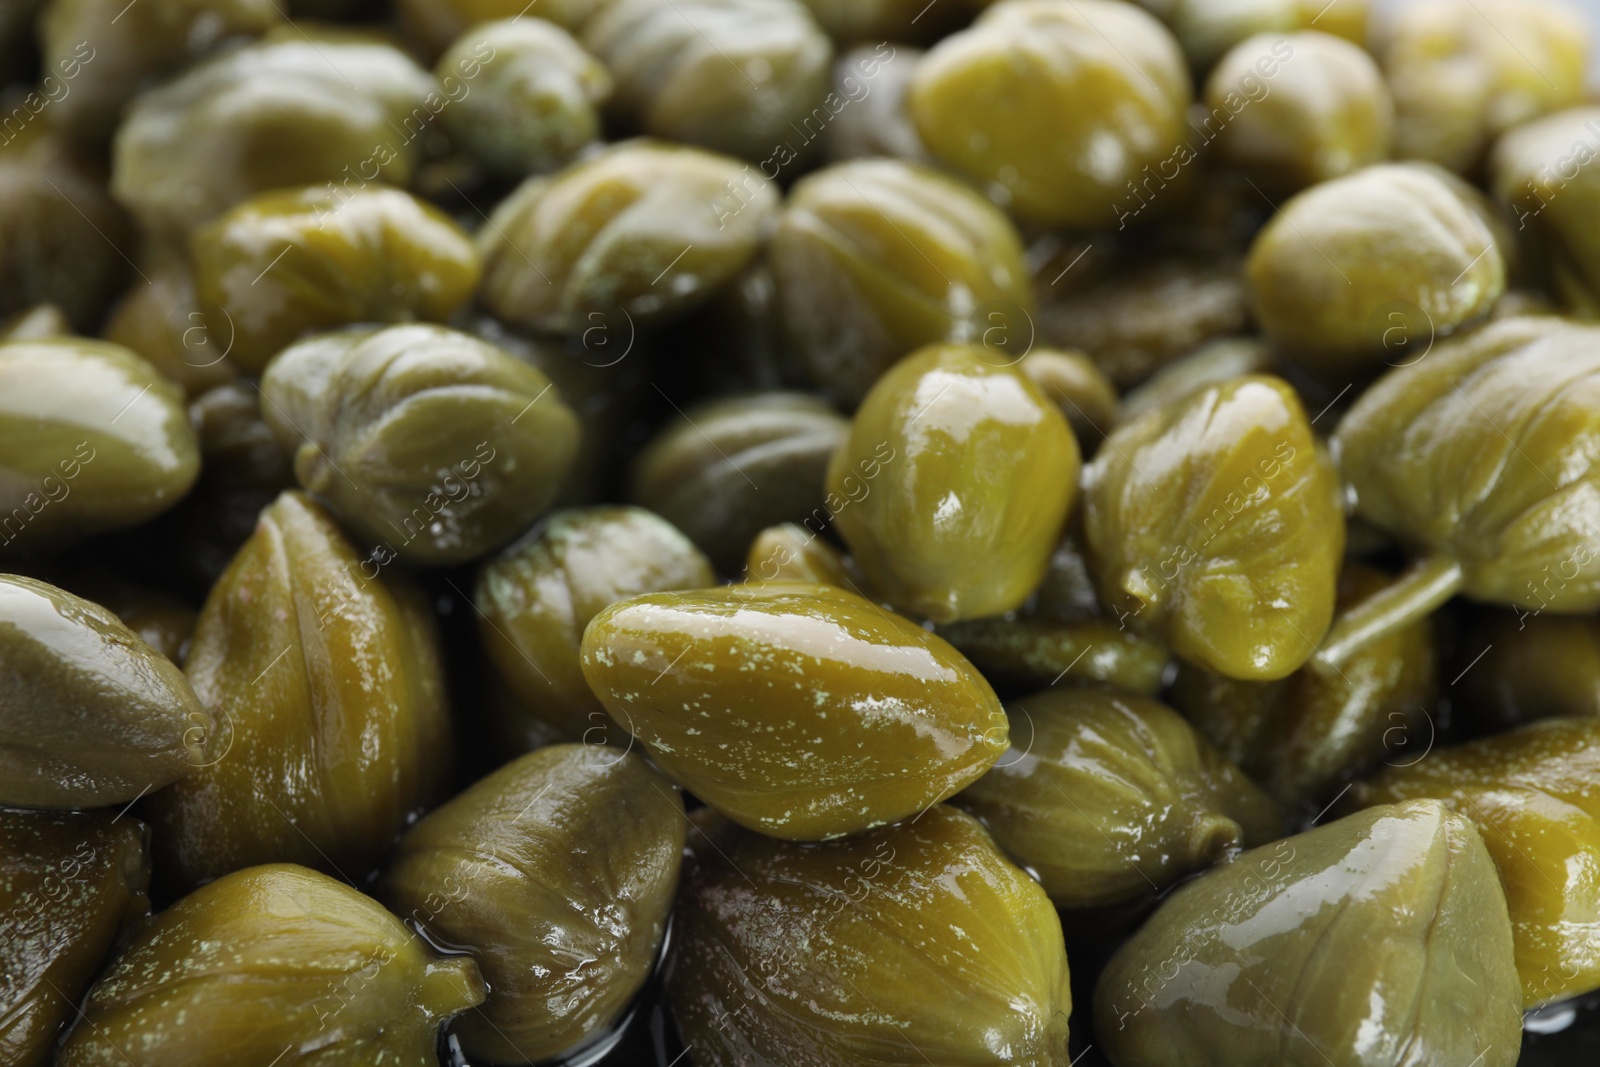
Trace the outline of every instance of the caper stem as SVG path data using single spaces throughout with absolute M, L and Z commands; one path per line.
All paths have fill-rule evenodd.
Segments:
M 1447 556 L 1431 556 L 1418 561 L 1386 587 L 1338 615 L 1310 664 L 1321 673 L 1338 673 L 1351 656 L 1374 641 L 1423 618 L 1447 601 L 1462 587 L 1463 573 L 1459 562 Z

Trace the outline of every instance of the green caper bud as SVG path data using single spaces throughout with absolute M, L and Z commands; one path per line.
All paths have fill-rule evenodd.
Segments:
M 485 271 L 480 299 L 499 318 L 534 329 L 579 334 L 598 328 L 624 329 L 611 319 L 619 313 L 633 326 L 648 325 L 680 313 L 703 301 L 723 283 L 735 276 L 757 252 L 761 233 L 777 202 L 771 183 L 730 159 L 696 149 L 636 140 L 616 146 L 548 177 L 530 178 L 499 205 L 477 237 Z
M 8 123 L 0 150 L 0 314 L 9 315 L 44 302 L 57 305 L 77 330 L 88 332 L 95 327 L 129 274 L 123 248 L 131 251 L 135 240 L 128 218 L 107 193 L 102 179 L 67 150 L 46 121 L 29 121 L 16 133 Z
M 420 159 L 421 132 L 432 112 L 427 104 L 441 100 L 431 76 L 393 46 L 352 34 L 310 39 L 301 28 L 289 27 L 267 34 L 261 42 L 199 62 L 165 85 L 137 97 L 115 135 L 111 191 L 151 233 L 183 235 L 262 191 L 330 182 L 348 193 L 377 180 L 403 187 Z
M 1498 869 L 1510 915 L 1523 1007 L 1530 1008 L 1600 988 L 1600 960 L 1594 926 L 1571 918 L 1600 911 L 1600 892 L 1591 873 L 1600 858 L 1600 719 L 1558 718 L 1535 722 L 1512 731 L 1429 753 L 1353 786 L 1344 803 L 1351 807 L 1387 804 L 1419 798 L 1435 798 L 1475 823 Z
M 807 844 L 779 841 L 704 817 L 690 837 L 667 973 L 673 1015 L 698 1067 L 735 1067 L 753 1062 L 788 1062 L 830 1067 L 965 1063 L 978 1067 L 1039 1067 L 1066 1063 L 1071 999 L 1061 925 L 1042 888 L 1005 859 L 975 819 L 943 804 L 914 820 L 834 842 Z
M 70 338 L 0 344 L 0 552 L 51 549 L 93 533 L 138 524 L 172 507 L 192 486 L 200 469 L 197 442 L 185 414 L 181 390 L 128 350 L 114 344 Z
M 983 336 L 993 312 L 1001 329 L 1024 330 L 1033 304 L 1019 236 L 1004 214 L 969 188 L 930 169 L 896 160 L 873 159 L 835 165 L 797 183 L 774 234 L 771 256 L 786 325 L 805 368 L 814 381 L 848 406 L 858 404 L 871 386 L 896 360 L 922 345 Z
M 286 20 L 284 10 L 271 0 L 158 0 L 129 7 L 114 0 L 51 0 L 43 9 L 38 23 L 43 74 L 65 86 L 52 101 L 50 121 L 76 142 L 87 147 L 102 147 L 111 139 L 127 103 L 142 90 L 204 56 L 228 38 L 257 35 Z M 51 82 L 43 81 L 40 88 L 51 92 Z
M 55 1061 L 62 1067 L 168 1067 L 177 1064 L 276 1063 L 277 1067 L 354 1063 L 432 1067 L 440 1026 L 446 1018 L 484 1002 L 484 982 L 473 960 L 462 956 L 441 957 L 376 902 L 330 877 L 290 864 L 271 864 L 231 873 L 183 898 L 141 929 L 89 993 L 81 1024 L 70 1035 Z
M 835 454 L 829 468 L 830 507 L 838 529 L 872 586 L 900 609 L 941 623 L 998 614 L 1017 608 L 1044 576 L 1076 494 L 1081 459 L 1077 444 L 1058 408 L 1016 368 L 996 365 L 987 349 L 963 345 L 933 345 L 903 359 L 878 381 L 855 415 L 847 442 Z
M 1085 529 L 1090 560 L 1107 607 L 1123 621 L 1162 636 L 1177 655 L 1231 678 L 1251 679 L 1285 678 L 1309 659 L 1332 619 L 1345 530 L 1339 476 L 1318 444 L 1299 399 L 1286 383 L 1268 375 L 1250 375 L 1202 389 L 1120 425 L 1084 472 Z
M 1385 758 L 1391 765 L 1421 757 L 1432 736 L 1426 709 L 1433 705 L 1438 684 L 1432 623 L 1423 618 L 1365 645 L 1335 672 L 1319 671 L 1305 665 L 1288 678 L 1268 682 L 1236 680 L 1185 665 L 1178 674 L 1172 702 L 1214 743 L 1286 805 L 1325 802 L 1347 780 Z M 1341 576 L 1337 608 L 1345 612 L 1389 585 L 1388 576 L 1369 567 L 1347 564 Z
M 437 636 L 427 602 L 377 556 L 362 557 L 323 511 L 299 493 L 285 493 L 261 514 L 257 529 L 222 576 L 203 608 L 185 670 L 197 696 L 226 726 L 221 750 L 177 784 L 151 796 L 146 811 L 155 830 L 157 868 L 174 886 L 187 887 L 255 863 L 292 861 L 358 876 L 381 855 L 410 812 L 435 800 L 450 771 L 451 742 Z
M 847 435 L 848 422 L 825 403 L 805 394 L 777 392 L 710 402 L 682 414 L 649 442 L 635 460 L 629 474 L 629 498 L 679 527 L 723 572 L 737 572 L 751 539 L 765 527 L 787 521 L 813 521 L 820 527 L 836 509 L 824 484 L 828 463 Z
M 738 823 L 787 840 L 816 840 L 853 833 L 917 814 L 977 779 L 1005 748 L 1005 723 L 998 700 L 978 672 L 946 643 L 915 624 L 837 587 L 807 583 L 763 582 L 712 590 L 645 595 L 606 608 L 589 624 L 582 642 L 582 672 L 612 718 L 639 740 L 666 774 Z
M 1222 383 L 1243 375 L 1269 373 L 1273 370 L 1275 357 L 1270 344 L 1258 338 L 1222 338 L 1205 344 L 1188 356 L 1169 364 L 1121 398 L 1119 420 L 1126 421 L 1181 398 L 1201 388 Z
M 985 775 L 956 798 L 955 803 L 979 817 L 1011 858 L 1035 873 L 1057 908 L 1105 908 L 1150 898 L 1184 876 L 1280 836 L 1283 818 L 1269 797 L 1172 710 L 1155 701 L 1111 690 L 1054 688 L 1006 706 L 1011 748 Z
M 8 680 L 0 695 L 0 803 L 35 808 L 86 808 L 125 803 L 187 775 L 201 763 L 214 723 L 180 671 L 106 609 L 43 582 L 15 575 L 0 575 L 0 630 L 4 635 L 0 672 Z
M 1388 158 L 1393 124 L 1393 104 L 1379 69 L 1366 50 L 1331 34 L 1309 30 L 1301 33 L 1255 35 L 1233 47 L 1215 68 L 1206 84 L 1205 101 L 1214 116 L 1220 111 L 1232 117 L 1216 134 L 1219 158 L 1274 186 L 1296 190 L 1338 177 Z
M 94 569 L 73 572 L 62 578 L 62 586 L 71 592 L 110 611 L 137 636 L 174 664 L 183 665 L 198 616 L 192 607 L 167 591 L 130 582 L 109 571 Z
M 1179 1063 L 1268 1067 L 1315 1062 L 1381 1065 L 1478 1063 L 1479 1067 L 1513 1067 L 1521 1045 L 1520 1002 L 1505 900 L 1485 843 L 1471 823 L 1433 800 L 1379 807 L 1245 853 L 1177 889 L 1117 952 L 1099 978 L 1095 995 L 1095 1031 L 1116 1067 L 1167 1067 Z
M 52 813 L 0 810 L 0 969 L 6 977 L 0 985 L 0 1059 L 15 1067 L 40 1067 L 48 1062 L 59 1030 L 74 1017 L 74 1008 L 123 930 L 148 913 L 149 864 L 144 829 L 135 819 L 113 812 Z
M 353 193 L 318 186 L 266 193 L 238 205 L 193 235 L 190 242 L 197 294 L 209 325 L 231 338 L 227 356 L 247 372 L 259 373 L 273 355 L 306 333 L 357 323 L 444 321 L 469 298 L 479 279 L 479 266 L 472 240 L 448 216 L 402 191 L 369 184 Z
M 315 336 L 290 347 L 272 360 L 262 378 L 263 414 L 285 448 L 294 449 L 295 474 L 302 486 L 322 499 L 358 537 L 408 561 L 433 564 L 460 562 L 482 555 L 528 527 L 560 490 L 577 448 L 578 421 L 541 372 L 492 345 L 443 327 L 419 324 L 378 329 L 356 329 Z
M 381 886 L 384 900 L 440 943 L 467 949 L 475 956 L 491 991 L 485 1003 L 456 1028 L 464 1051 L 494 1063 L 525 1063 L 559 1058 L 614 1023 L 651 973 L 672 906 L 687 825 L 680 796 L 641 756 L 606 747 L 566 744 L 537 750 L 498 770 L 429 815 L 407 832 Z
M 1474 200 L 1478 194 L 1444 171 L 1421 164 L 1378 165 L 1313 187 L 1290 200 L 1257 237 L 1250 253 L 1248 272 L 1256 314 L 1269 337 L 1310 370 L 1336 376 L 1377 368 L 1389 353 L 1414 340 L 1411 334 L 1443 335 L 1487 313 L 1505 288 L 1506 262 L 1494 232 Z
M 618 119 L 652 136 L 700 146 L 762 164 L 765 174 L 805 153 L 832 114 L 824 105 L 834 47 L 803 4 L 793 0 L 608 0 L 584 23 L 579 36 L 584 46 L 606 64 L 618 83 L 610 106 Z
M 744 575 L 746 581 L 798 581 L 852 588 L 857 584 L 852 575 L 847 557 L 830 543 L 821 539 L 807 527 L 792 523 L 784 523 L 762 530 L 752 541 L 746 559 Z
M 1183 121 L 1192 97 L 1190 77 L 1177 42 L 1160 22 L 1134 5 L 1103 0 L 1012 0 L 991 7 L 968 29 L 942 40 L 917 66 L 911 91 L 911 109 L 923 141 L 934 155 L 980 183 L 1021 220 L 1047 226 L 1102 227 L 1117 221 L 1145 169 L 1167 162 L 1188 133 Z
M 1590 28 L 1579 12 L 1552 0 L 1474 0 L 1467 12 L 1454 0 L 1427 0 L 1397 8 L 1374 43 L 1374 51 L 1380 58 L 1396 102 L 1396 150 L 1402 157 L 1429 161 L 1462 173 L 1471 171 L 1498 135 L 1542 114 L 1580 103 L 1584 99 Z
M 488 563 L 480 573 L 476 594 L 480 639 L 492 663 L 529 712 L 554 725 L 562 736 L 572 740 L 614 740 L 604 710 L 584 679 L 580 664 L 580 643 L 586 626 L 602 609 L 641 594 L 710 587 L 717 582 L 710 563 L 683 534 L 666 521 L 643 509 L 628 507 L 597 507 L 555 513 L 530 536 Z
M 1232 257 L 1178 255 L 1141 260 L 1072 291 L 1062 279 L 1085 268 L 1066 265 L 1067 275 L 1045 271 L 1044 278 L 1056 280 L 1043 297 L 1037 319 L 1041 342 L 1059 347 L 1084 351 L 1119 389 L 1137 384 L 1212 340 L 1244 332 L 1249 325 L 1248 293 L 1240 263 Z
M 476 25 L 457 39 L 435 65 L 435 76 L 448 93 L 452 84 L 467 85 L 466 92 L 439 113 L 445 129 L 473 158 L 495 172 L 514 178 L 558 168 L 601 134 L 598 108 L 611 93 L 612 77 L 601 63 L 584 51 L 568 32 L 544 18 L 513 18 Z

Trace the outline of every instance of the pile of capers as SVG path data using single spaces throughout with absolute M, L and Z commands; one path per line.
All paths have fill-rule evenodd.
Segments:
M 15 0 L 0 17 L 0 1067 L 981 1067 L 1500 1067 L 1581 1060 L 1600 977 L 1600 104 L 1588 104 L 1589 24 L 1559 0 L 741 0 Z

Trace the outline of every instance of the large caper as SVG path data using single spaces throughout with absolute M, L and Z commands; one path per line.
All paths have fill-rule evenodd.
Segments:
M 935 345 L 901 360 L 875 385 L 856 414 L 846 444 L 836 452 L 829 467 L 828 488 L 842 503 L 834 513 L 837 527 L 874 588 L 900 609 L 941 622 L 998 614 L 1018 607 L 1043 577 L 1076 494 L 1081 459 L 1075 438 L 1058 408 L 1019 370 L 993 362 L 987 349 L 964 345 Z
M 486 653 L 523 706 L 571 740 L 613 739 L 604 710 L 585 680 L 580 665 L 580 641 L 589 622 L 607 606 L 642 594 L 702 588 L 715 584 L 716 577 L 709 562 L 682 533 L 660 517 L 637 507 L 600 507 L 555 513 L 536 532 L 487 564 L 480 573 L 476 595 L 480 636 Z
M 467 949 L 475 955 L 491 992 L 487 1002 L 457 1028 L 464 1050 L 496 1064 L 546 1061 L 576 1048 L 616 1021 L 652 970 L 672 904 L 687 826 L 679 793 L 638 755 L 603 746 L 555 745 L 528 754 L 482 780 L 408 830 L 383 881 L 383 899 L 440 943 Z
M 1066 1063 L 1070 991 L 1060 923 L 1039 885 L 1005 860 L 975 819 L 941 804 L 911 821 L 835 842 L 803 844 L 773 840 L 715 819 L 700 819 L 691 838 L 667 974 L 673 1014 L 698 1067 L 739 1067 L 752 1063 L 803 1063 L 817 1067 L 904 1067 L 927 1063 L 1001 1067 L 1041 1067 Z
M 75 1005 L 124 929 L 147 913 L 149 869 L 145 828 L 131 817 L 114 812 L 46 813 L 0 810 L 0 974 L 0 1060 L 12 1067 L 43 1067 L 61 1027 L 73 1018 Z
M 193 485 L 199 470 L 198 442 L 185 414 L 181 390 L 128 350 L 114 344 L 70 338 L 0 343 L 0 552 L 52 549 L 95 532 L 138 524 L 173 506 Z
M 202 768 L 148 800 L 159 871 L 167 881 L 183 888 L 258 862 L 295 861 L 357 877 L 382 854 L 410 812 L 436 799 L 450 772 L 451 739 L 434 621 L 422 596 L 374 556 L 362 557 L 323 511 L 299 493 L 286 493 L 262 513 L 257 529 L 214 588 L 201 615 L 186 670 L 200 702 L 222 720 L 224 739 Z
M 386 554 L 421 563 L 459 562 L 479 556 L 522 532 L 550 504 L 564 481 L 577 447 L 578 421 L 543 373 L 488 343 L 443 327 L 419 324 L 378 329 L 356 329 L 315 336 L 285 350 L 271 361 L 262 380 L 263 414 L 285 448 L 294 450 L 295 473 L 302 486 L 324 499 L 350 530 Z
M 477 256 L 470 238 L 447 215 L 399 190 L 369 184 L 353 192 L 316 186 L 260 195 L 237 206 L 194 234 L 190 241 L 198 297 L 209 326 L 231 339 L 227 356 L 245 370 L 259 373 L 271 357 L 303 334 L 350 324 L 445 320 L 470 297 L 480 277 Z
M 331 877 L 289 864 L 272 864 L 235 872 L 196 890 L 143 927 L 91 991 L 77 1026 L 55 1060 L 60 1067 L 191 1067 L 232 1063 L 275 1063 L 280 1067 L 365 1063 L 423 1067 L 436 1063 L 437 1034 L 444 1019 L 483 1002 L 485 987 L 474 961 L 462 956 L 441 957 L 376 902 Z
M 979 673 L 946 643 L 916 625 L 837 587 L 805 583 L 764 582 L 715 590 L 645 595 L 606 608 L 588 625 L 582 644 L 583 674 L 612 717 L 640 741 L 667 775 L 737 822 L 779 838 L 814 840 L 854 833 L 916 814 L 975 780 L 1005 750 L 1005 721 L 998 701 Z
M 772 260 L 785 322 L 804 367 L 818 385 L 853 407 L 896 360 L 924 344 L 981 337 L 997 314 L 1000 326 L 1024 333 L 1033 304 L 1019 236 L 1004 214 L 971 189 L 926 167 L 894 160 L 874 159 L 837 165 L 805 178 L 795 186 L 773 239 Z M 1014 354 L 994 362 L 1013 362 L 1026 348 L 1020 340 Z
M 125 803 L 183 777 L 202 763 L 214 738 L 212 719 L 180 671 L 106 609 L 45 583 L 14 575 L 0 575 L 0 676 L 7 681 L 0 689 L 0 803 L 39 808 L 86 808 Z
M 1266 679 L 1285 677 L 1310 658 L 1332 618 L 1339 565 L 1345 542 L 1338 475 L 1315 439 L 1300 400 L 1286 383 L 1270 376 L 1250 374 L 1182 396 L 1118 427 L 1084 473 L 1087 546 L 1105 603 L 1119 618 L 1161 635 L 1179 656 L 1233 678 Z
M 1262 844 L 1281 834 L 1281 816 L 1266 794 L 1200 736 L 1176 712 L 1152 700 L 1108 690 L 1063 688 L 1048 690 L 1006 707 L 1011 750 L 954 801 L 979 817 L 1010 856 L 1035 873 L 1052 900 L 1060 908 L 1097 908 L 1130 903 L 1153 895 L 1190 872 L 1228 858 L 1242 847 Z
M 1484 842 L 1469 821 L 1432 800 L 1379 807 L 1251 851 L 1179 888 L 1117 952 L 1099 978 L 1095 996 L 1096 1032 L 1115 1067 L 1171 1067 L 1175 1064 L 1225 1064 L 1244 1067 L 1331 1063 L 1394 1067 L 1435 1063 L 1509 1067 L 1519 1059 L 1520 1005 L 1506 903 Z
M 719 285 L 735 276 L 756 253 L 763 227 L 777 206 L 772 184 L 731 159 L 691 148 L 647 141 L 620 144 L 548 177 L 529 179 L 499 205 L 477 237 L 484 265 L 482 303 L 503 319 L 533 328 L 577 334 L 600 327 L 618 334 L 668 318 L 704 300 Z

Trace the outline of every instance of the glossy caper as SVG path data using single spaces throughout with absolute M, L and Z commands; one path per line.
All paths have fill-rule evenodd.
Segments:
M 942 622 L 998 614 L 1018 607 L 1044 575 L 1076 495 L 1081 460 L 1077 443 L 1059 410 L 1020 370 L 996 363 L 988 349 L 967 345 L 934 345 L 899 361 L 873 388 L 852 420 L 849 438 L 829 463 L 828 488 L 841 502 L 833 512 L 837 527 L 874 589 L 903 611 Z
M 1005 750 L 1005 722 L 998 700 L 980 674 L 943 640 L 844 589 L 811 583 L 765 582 L 712 590 L 644 595 L 606 608 L 588 625 L 582 643 L 582 673 L 615 721 L 637 738 L 667 775 L 738 823 L 787 840 L 817 840 L 858 832 L 914 815 L 975 780 Z

